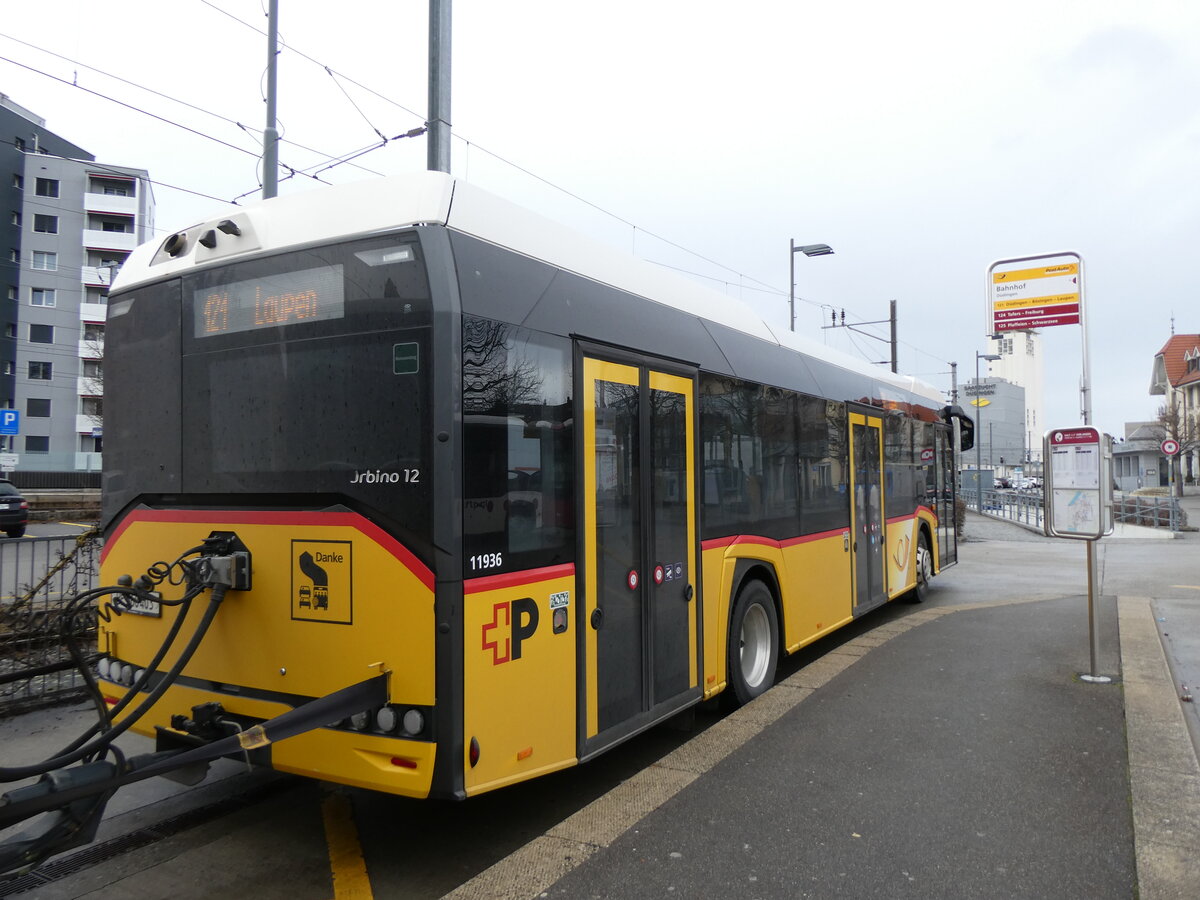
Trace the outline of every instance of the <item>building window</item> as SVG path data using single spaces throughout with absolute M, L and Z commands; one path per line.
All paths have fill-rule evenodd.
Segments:
M 105 333 L 105 325 L 97 323 L 85 323 L 83 327 L 83 340 L 91 342 L 103 342 Z
M 26 415 L 31 418 L 51 418 L 51 399 L 27 398 Z
M 23 138 L 19 137 L 15 137 L 14 141 L 14 145 L 18 151 L 23 151 L 26 149 L 26 144 Z
M 13 179 L 13 187 L 19 190 L 23 189 L 23 176 L 20 174 L 14 174 Z
M 20 227 L 22 222 L 21 215 L 17 210 L 12 213 L 11 223 L 13 226 Z
M 38 436 L 30 435 L 25 437 L 25 452 L 30 453 L 49 453 L 50 448 L 49 444 L 50 440 L 48 436 Z
M 31 305 L 45 307 L 56 307 L 56 289 L 31 288 Z
M 55 179 L 41 178 L 36 178 L 35 193 L 38 196 L 55 198 L 59 197 L 59 181 Z
M 998 352 L 1003 355 L 1012 355 L 1013 351 L 1013 340 L 1010 336 L 999 340 L 998 345 Z
M 28 364 L 28 376 L 30 380 L 52 380 L 52 363 L 41 361 L 30 361 Z
M 36 270 L 57 271 L 57 252 L 33 251 L 32 256 L 32 268 Z
M 52 344 L 54 341 L 54 326 L 43 324 L 35 324 L 31 323 L 29 327 L 29 339 L 31 343 Z
M 15 375 L 15 362 L 10 360 L 4 362 L 3 367 L 3 375 Z
M 8 290 L 8 299 L 15 301 L 18 299 L 18 288 L 14 285 L 9 285 Z
M 133 233 L 132 222 L 126 221 L 106 221 L 102 223 L 102 229 L 104 232 L 117 233 Z
M 81 414 L 97 418 L 103 416 L 103 399 L 99 397 L 81 397 Z
M 5 338 L 17 338 L 17 326 L 15 322 L 7 322 L 5 325 Z
M 102 362 L 98 360 L 84 360 L 82 367 L 82 374 L 85 378 L 97 380 L 102 379 L 103 375 L 102 368 Z
M 37 233 L 58 234 L 58 217 L 53 215 L 35 214 L 33 231 Z

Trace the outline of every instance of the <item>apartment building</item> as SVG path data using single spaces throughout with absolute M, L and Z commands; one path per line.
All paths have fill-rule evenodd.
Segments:
M 153 233 L 154 199 L 146 170 L 98 163 L 93 155 L 47 130 L 44 120 L 0 94 L 0 189 L 6 190 L 10 208 L 0 279 L 7 300 L 0 300 L 4 333 L 0 341 L 0 407 L 19 411 L 20 433 L 0 438 L 0 448 L 24 484 L 33 473 L 99 473 L 103 439 L 103 357 L 108 285 L 128 254 Z

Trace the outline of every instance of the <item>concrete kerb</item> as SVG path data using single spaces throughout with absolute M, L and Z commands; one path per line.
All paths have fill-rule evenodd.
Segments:
M 1193 900 L 1200 880 L 1200 766 L 1181 709 L 1148 597 L 1118 597 L 1118 610 L 1130 779 L 1140 900 Z

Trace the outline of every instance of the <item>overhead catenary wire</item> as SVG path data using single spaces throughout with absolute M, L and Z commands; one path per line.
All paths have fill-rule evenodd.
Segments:
M 289 173 L 284 180 L 301 175 L 327 184 L 309 169 L 318 169 L 322 173 L 340 165 L 349 164 L 375 175 L 383 174 L 360 165 L 354 161 L 387 145 L 391 141 L 369 119 L 342 84 L 343 80 L 417 118 L 423 118 L 419 113 L 307 54 L 281 39 L 280 46 L 324 70 L 366 123 L 380 137 L 381 141 L 336 158 L 292 141 L 286 143 L 333 160 L 300 168 L 282 165 Z M 741 279 L 737 288 L 786 297 L 786 292 L 648 229 L 642 228 L 625 218 L 543 177 L 478 143 L 456 134 L 454 136 L 471 147 L 622 224 L 706 263 L 737 275 Z M 136 106 L 1 55 L 2 60 L 81 90 L 245 154 L 258 157 L 258 153 L 211 136 Z M 231 124 L 261 143 L 256 131 L 237 121 L 87 65 L 12 37 L 18 43 L 64 60 Z M 207 0 L 200 0 L 204 5 L 261 35 L 266 32 Z M 158 185 L 220 202 L 230 202 L 211 195 L 162 182 L 150 181 Z M 925 351 L 908 341 L 898 341 L 913 350 L 943 363 L 938 356 Z M 678 271 L 719 282 L 722 280 L 678 267 Z M 257 187 L 234 198 L 233 203 L 257 191 Z M 799 296 L 802 302 L 814 306 L 822 304 Z M 414 129 L 401 137 L 413 136 Z

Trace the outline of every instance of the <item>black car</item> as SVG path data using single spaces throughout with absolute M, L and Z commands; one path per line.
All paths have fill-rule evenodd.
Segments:
M 28 519 L 28 503 L 21 495 L 18 489 L 8 479 L 0 479 L 0 529 L 7 533 L 10 538 L 18 538 L 24 535 Z

